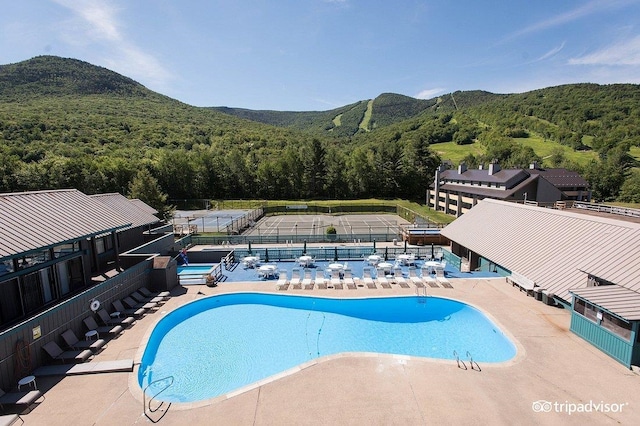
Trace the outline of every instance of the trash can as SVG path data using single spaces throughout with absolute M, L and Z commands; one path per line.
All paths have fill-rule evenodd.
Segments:
M 396 246 L 397 246 L 398 241 L 397 238 L 394 238 L 393 241 L 393 245 Z

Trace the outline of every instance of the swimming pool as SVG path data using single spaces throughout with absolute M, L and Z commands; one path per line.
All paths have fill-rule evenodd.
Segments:
M 340 299 L 257 293 L 234 293 L 203 298 L 172 311 L 159 321 L 151 334 L 143 355 L 138 373 L 138 382 L 143 389 L 147 384 L 172 375 L 174 384 L 159 395 L 159 399 L 175 402 L 192 402 L 216 397 L 281 372 L 318 357 L 345 352 L 370 352 L 445 359 L 454 359 L 454 350 L 463 356 L 469 351 L 477 362 L 492 363 L 507 361 L 516 355 L 515 347 L 499 328 L 477 309 L 455 300 L 433 297 L 399 297 Z M 154 384 L 147 394 L 152 395 L 159 390 Z M 161 381 L 156 385 L 160 388 L 165 384 Z

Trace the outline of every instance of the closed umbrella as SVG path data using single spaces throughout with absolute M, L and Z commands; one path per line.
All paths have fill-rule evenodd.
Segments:
M 304 240 L 303 250 L 303 254 L 306 254 L 307 250 L 307 242 L 308 241 Z
M 251 242 L 249 240 L 248 245 L 248 253 L 251 254 L 252 254 Z
M 376 242 L 374 238 L 373 243 L 373 253 L 377 252 L 376 251 Z
M 388 261 L 388 247 L 385 247 L 384 258 L 385 261 Z
M 407 240 L 404 240 L 404 253 L 408 252 L 407 251 Z
M 269 249 L 265 248 L 265 262 L 269 262 L 268 250 Z
M 434 243 L 432 243 L 431 246 L 431 258 L 432 260 L 435 259 Z
M 338 261 L 338 251 L 337 247 L 334 247 L 334 261 Z

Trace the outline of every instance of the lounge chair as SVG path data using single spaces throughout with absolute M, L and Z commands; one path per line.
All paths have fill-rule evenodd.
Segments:
M 153 303 L 158 306 L 159 306 L 165 303 L 164 299 L 160 297 L 152 297 L 154 298 L 149 297 L 149 298 L 144 296 L 137 291 L 135 291 L 129 295 L 131 297 L 139 303 Z
M 63 363 L 67 361 L 76 362 L 84 362 L 88 360 L 93 354 L 92 350 L 87 349 L 81 350 L 73 350 L 63 351 L 57 343 L 52 341 L 45 344 L 42 348 L 52 359 L 60 361 Z
M 301 289 L 301 281 L 300 270 L 296 268 L 294 268 L 292 272 L 292 277 L 290 281 L 291 282 L 289 282 L 293 289 Z
M 145 311 L 150 310 L 157 309 L 157 306 L 158 307 L 156 303 L 142 303 L 135 301 L 132 297 L 128 296 L 122 299 L 122 300 L 124 304 L 128 307 L 132 309 L 139 309 L 141 308 L 145 310 Z
M 89 349 L 95 353 L 102 349 L 106 342 L 104 339 L 90 340 L 81 340 L 77 337 L 73 331 L 69 329 L 63 332 L 61 336 L 69 348 L 75 350 L 80 350 Z
M 368 268 L 364 268 L 363 271 L 363 282 L 367 287 L 368 288 L 372 289 L 377 288 L 373 279 L 371 275 L 371 270 Z
M 446 277 L 443 269 L 438 268 L 437 270 L 436 268 L 436 279 L 443 287 L 448 288 L 454 288 Z
M 305 269 L 304 277 L 301 283 L 303 288 L 306 289 L 313 289 L 313 280 L 311 271 L 309 269 Z
M 381 269 L 377 269 L 376 274 L 376 279 L 377 283 L 382 285 L 384 288 L 384 286 L 389 284 L 389 281 L 385 275 L 385 271 Z
M 95 319 L 92 317 L 86 317 L 83 321 L 88 330 L 95 330 L 98 334 L 102 333 L 103 335 L 108 334 L 112 336 L 116 336 L 120 334 L 124 330 L 121 325 L 115 325 L 99 326 Z
M 142 295 L 149 298 L 160 297 L 166 300 L 170 298 L 171 296 L 170 292 L 168 291 L 156 292 L 152 292 L 148 289 L 146 287 L 142 287 L 137 290 L 142 294 Z
M 428 270 L 426 268 L 422 268 L 421 273 L 422 271 L 422 279 L 423 283 L 428 285 L 433 288 L 439 288 L 439 287 L 435 279 L 430 275 Z
M 141 308 L 126 308 L 123 304 L 121 300 L 118 299 L 112 302 L 114 309 L 122 314 L 129 316 L 134 316 L 134 318 L 138 318 L 142 317 L 145 313 L 147 309 Z
M 422 277 L 418 276 L 415 267 L 410 267 L 409 270 L 409 280 L 417 287 L 424 287 Z
M 279 273 L 278 280 L 276 284 L 276 289 L 279 290 L 287 290 L 289 285 L 289 283 L 287 277 L 287 271 L 282 269 Z
M 321 270 L 317 270 L 316 273 L 315 284 L 318 289 L 325 289 L 327 288 L 325 276 L 324 278 L 324 272 Z
M 105 326 L 114 325 L 120 325 L 124 327 L 130 327 L 135 321 L 134 317 L 129 316 L 125 317 L 120 317 L 120 315 L 124 315 L 120 311 L 116 311 L 118 314 L 118 316 L 112 316 L 104 309 L 99 309 L 97 312 L 98 317 Z
M 6 414 L 0 415 L 0 426 L 9 426 L 13 425 L 16 421 L 21 420 L 21 425 L 25 424 L 24 423 L 24 419 L 21 418 L 19 414 L 15 413 L 11 414 Z
M 336 270 L 334 270 L 331 275 L 330 282 L 334 289 L 343 289 L 343 285 L 342 281 L 340 277 L 340 272 Z
M 353 278 L 351 270 L 345 270 L 343 280 L 344 284 L 346 285 L 348 289 L 357 289 L 354 278 Z
M 22 409 L 30 407 L 34 403 L 40 398 L 44 399 L 44 395 L 38 389 L 24 392 L 13 392 L 5 393 L 4 390 L 0 389 L 0 408 L 3 412 L 6 406 L 16 406 Z M 0 423 L 10 425 L 18 419 L 11 419 L 9 415 L 1 417 L 7 417 L 1 420 L 5 423 Z

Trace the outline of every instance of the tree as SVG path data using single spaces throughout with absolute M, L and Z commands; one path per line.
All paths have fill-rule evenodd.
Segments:
M 162 192 L 157 180 L 146 168 L 142 168 L 130 183 L 129 188 L 128 197 L 132 199 L 137 198 L 157 210 L 163 219 L 168 219 L 175 207 L 166 205 L 167 195 Z
M 632 169 L 630 175 L 624 182 L 621 187 L 618 199 L 618 201 L 624 202 L 635 203 L 640 203 L 640 169 Z

